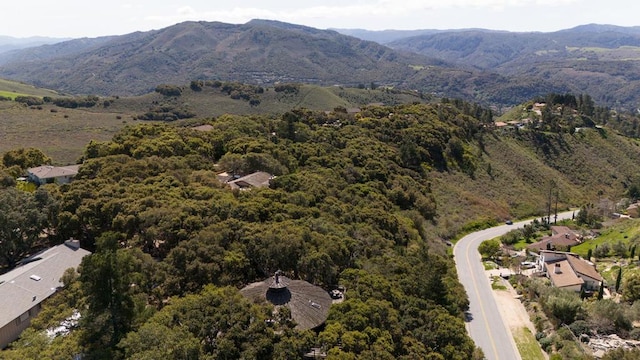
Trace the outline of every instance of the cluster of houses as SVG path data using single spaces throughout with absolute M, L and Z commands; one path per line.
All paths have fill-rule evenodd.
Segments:
M 59 166 L 45 165 L 27 169 L 28 176 L 20 179 L 32 182 L 37 185 L 42 185 L 51 183 L 60 184 L 70 183 L 78 173 L 80 165 Z M 222 183 L 226 184 L 232 189 L 246 190 L 253 188 L 269 187 L 271 181 L 274 177 L 273 175 L 262 171 L 257 171 L 250 174 L 242 176 L 238 175 L 231 175 L 226 172 L 221 173 L 217 175 L 217 179 Z
M 40 312 L 42 302 L 56 292 L 62 285 L 61 279 L 66 269 L 75 268 L 79 265 L 83 257 L 90 253 L 81 248 L 78 240 L 67 240 L 65 243 L 36 254 L 22 261 L 20 266 L 0 276 L 0 332 L 0 349 L 4 348 L 11 342 L 17 339 L 21 333 L 30 325 L 30 320 Z M 80 165 L 60 166 L 45 165 L 28 169 L 26 177 L 18 180 L 29 181 L 37 185 L 52 184 L 65 184 L 70 182 L 77 176 Z M 231 189 L 245 190 L 256 188 L 268 187 L 274 176 L 265 172 L 259 171 L 244 176 L 232 175 L 225 173 L 218 174 L 217 178 L 221 182 L 228 185 Z

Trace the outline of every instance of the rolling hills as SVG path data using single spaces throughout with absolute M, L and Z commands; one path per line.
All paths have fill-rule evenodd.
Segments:
M 22 38 L 11 37 L 7 36 L 0 36 L 0 54 L 11 51 L 16 50 L 35 47 L 43 45 L 52 44 L 68 40 L 71 40 L 67 38 L 34 37 Z
M 159 108 L 184 109 L 193 115 L 192 123 L 228 114 L 238 114 L 258 116 L 269 116 L 281 114 L 294 109 L 304 108 L 316 111 L 329 111 L 339 108 L 349 112 L 372 103 L 391 105 L 428 101 L 427 96 L 422 98 L 415 92 L 380 89 L 363 89 L 332 86 L 299 85 L 294 92 L 278 92 L 273 88 L 265 87 L 260 94 L 253 94 L 254 103 L 233 96 L 226 92 L 225 83 L 217 88 L 205 85 L 196 92 L 187 85 L 180 86 L 180 96 L 164 96 L 156 92 L 130 97 L 103 97 L 94 106 L 71 108 L 58 106 L 51 102 L 36 106 L 28 106 L 12 101 L 0 101 L 0 153 L 22 147 L 37 147 L 44 151 L 58 164 L 72 163 L 81 157 L 85 146 L 90 140 L 103 141 L 109 139 L 124 126 L 140 123 L 137 119 L 147 113 L 156 112 Z M 59 99 L 66 98 L 52 91 L 14 82 L 0 80 L 0 96 L 23 95 Z M 229 82 L 228 87 L 234 86 L 238 89 L 251 86 Z
M 518 77 L 537 82 L 542 81 L 548 83 L 553 89 L 564 86 L 573 93 L 589 93 L 599 104 L 632 110 L 640 103 L 640 86 L 637 81 L 640 77 L 640 27 L 622 27 L 592 24 L 550 33 L 517 33 L 497 31 L 477 30 L 448 31 L 403 38 L 386 44 L 395 49 L 414 52 L 455 64 L 471 66 L 479 70 L 488 70 L 509 78 Z
M 518 33 L 477 29 L 458 30 L 374 31 L 340 29 L 335 31 L 265 20 L 253 20 L 245 24 L 235 25 L 216 22 L 186 22 L 158 30 L 97 38 L 85 38 L 0 54 L 0 76 L 71 94 L 124 95 L 139 95 L 150 92 L 160 83 L 183 84 L 193 80 L 223 80 L 267 85 L 282 82 L 295 82 L 327 86 L 339 84 L 349 87 L 377 85 L 416 90 L 442 97 L 458 98 L 499 107 L 508 107 L 551 92 L 588 93 L 601 105 L 632 111 L 640 101 L 640 32 L 639 28 L 602 25 L 587 25 L 551 33 Z M 383 45 L 353 36 L 380 41 Z
M 54 45 L 28 49 L 0 57 L 0 76 L 72 94 L 123 95 L 139 95 L 152 91 L 159 83 L 182 84 L 194 80 L 239 81 L 254 84 L 273 84 L 279 82 L 295 82 L 321 85 L 368 86 L 382 86 L 412 89 L 441 96 L 460 98 L 489 104 L 512 105 L 546 93 L 567 91 L 567 87 L 554 85 L 550 82 L 523 78 L 517 76 L 507 77 L 467 65 L 453 65 L 448 62 L 405 51 L 397 51 L 374 42 L 361 40 L 331 31 L 267 20 L 253 20 L 245 24 L 236 25 L 213 22 L 186 22 L 158 30 L 104 38 L 74 40 Z
M 374 81 L 380 84 L 401 85 L 417 71 L 410 66 L 442 66 L 442 62 L 413 54 L 403 54 L 373 42 L 364 41 L 329 31 L 271 21 L 254 20 L 246 24 L 236 25 L 213 22 L 187 22 L 159 30 L 107 38 L 75 40 L 47 47 L 36 48 L 1 59 L 0 76 L 32 83 L 41 86 L 75 94 L 126 95 L 147 93 L 160 83 L 180 84 L 197 79 L 219 79 L 254 83 L 297 82 L 331 85 L 336 84 L 352 85 L 368 84 Z

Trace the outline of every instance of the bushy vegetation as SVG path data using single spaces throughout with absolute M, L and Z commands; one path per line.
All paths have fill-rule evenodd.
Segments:
M 52 103 L 57 106 L 65 108 L 72 108 L 72 109 L 81 107 L 88 108 L 95 106 L 99 102 L 100 98 L 98 96 L 92 95 L 93 96 L 79 97 L 63 97 L 55 98 L 45 97 L 43 98 L 44 102 L 48 102 Z
M 178 86 L 166 84 L 161 84 L 163 85 L 159 85 L 155 88 L 155 92 L 156 92 L 164 96 L 170 97 L 171 96 L 180 96 L 182 93 L 182 88 Z
M 194 117 L 197 115 L 191 111 L 185 106 L 178 106 L 171 104 L 163 104 L 154 107 L 145 113 L 137 115 L 136 118 L 140 120 L 172 121 L 180 119 L 185 119 Z
M 44 103 L 43 99 L 35 96 L 16 96 L 14 99 L 16 102 L 24 104 L 28 106 L 35 106 L 44 104 Z
M 580 294 L 573 292 L 551 287 L 541 279 L 527 279 L 521 278 L 518 287 L 526 297 L 524 302 L 534 309 L 534 323 L 538 332 L 537 338 L 542 348 L 549 353 L 554 353 L 562 359 L 589 358 L 584 356 L 584 352 L 575 339 L 589 339 L 589 337 L 616 334 L 623 338 L 633 337 L 632 330 L 632 322 L 638 320 L 640 316 L 638 310 L 640 302 L 630 303 L 619 303 L 611 299 L 602 299 L 597 293 L 587 299 L 582 299 Z M 538 306 L 544 313 L 537 313 Z
M 313 346 L 323 347 L 331 357 L 357 356 L 383 358 L 474 358 L 475 346 L 465 333 L 463 314 L 469 304 L 442 244 L 425 230 L 437 217 L 437 207 L 428 185 L 428 169 L 459 168 L 459 158 L 446 151 L 448 142 L 454 137 L 464 144 L 480 129 L 476 121 L 449 105 L 441 105 L 442 121 L 428 107 L 413 105 L 389 109 L 371 109 L 359 119 L 342 114 L 331 115 L 300 110 L 276 118 L 225 116 L 209 121 L 214 130 L 204 132 L 164 123 L 127 127 L 110 141 L 89 143 L 77 181 L 51 190 L 56 203 L 56 224 L 51 239 L 77 238 L 95 254 L 85 258 L 76 277 L 71 277 L 67 286 L 71 299 L 57 308 L 44 311 L 49 321 L 35 325 L 39 331 L 55 324 L 74 309 L 83 314 L 74 336 L 64 337 L 39 350 L 50 354 L 54 346 L 75 349 L 95 358 L 165 356 L 171 347 L 195 356 L 267 358 L 296 358 Z M 285 313 L 272 328 L 266 327 L 272 311 L 265 305 L 251 304 L 239 295 L 238 287 L 263 279 L 279 269 L 293 278 L 305 279 L 327 288 L 340 284 L 348 288 L 346 301 L 331 308 L 326 327 L 318 333 L 296 331 Z M 216 163 L 246 171 L 265 170 L 277 173 L 270 189 L 232 192 L 216 180 Z M 24 357 L 41 334 L 29 331 L 7 356 Z M 461 116 L 455 124 L 444 122 L 444 118 Z M 418 161 L 408 154 L 421 154 Z
M 594 196 L 606 183 L 605 173 L 628 179 L 640 156 L 628 140 L 602 137 L 595 131 L 573 134 L 531 130 L 501 132 L 490 126 L 492 112 L 477 105 L 446 99 L 440 103 L 365 107 L 358 113 L 294 110 L 278 116 L 246 116 L 226 115 L 207 120 L 128 126 L 109 141 L 93 141 L 86 146 L 79 175 L 72 184 L 45 188 L 51 198 L 50 242 L 57 242 L 73 237 L 95 253 L 84 261 L 77 275 L 68 277 L 64 300 L 44 312 L 44 318 L 6 356 L 24 357 L 34 349 L 26 344 L 38 343 L 43 354 L 60 348 L 71 349 L 99 358 L 159 356 L 167 351 L 158 341 L 197 356 L 283 358 L 297 357 L 312 346 L 319 346 L 335 357 L 418 358 L 472 358 L 478 354 L 464 330 L 463 313 L 468 304 L 442 240 L 516 216 L 539 215 L 545 201 L 550 177 L 556 180 L 566 203 L 579 203 L 585 197 Z M 332 308 L 325 328 L 318 333 L 294 331 L 288 315 L 282 314 L 270 332 L 263 327 L 272 316 L 269 307 L 246 303 L 236 289 L 271 275 L 275 270 L 330 288 L 340 284 L 348 288 L 345 302 Z M 232 192 L 215 179 L 219 170 L 242 174 L 262 169 L 276 175 L 269 188 Z M 544 305 L 553 321 L 571 324 L 584 318 L 584 309 L 558 294 L 549 294 Z M 82 320 L 73 335 L 42 343 L 41 331 L 59 322 L 75 310 L 82 311 Z M 600 147 L 590 178 L 583 175 L 578 164 Z M 196 317 L 216 325 L 214 330 L 198 328 Z M 211 131 L 193 130 L 195 124 L 210 123 Z M 234 299 L 234 306 L 220 303 L 221 298 Z M 616 183 L 609 191 L 621 193 L 622 186 Z

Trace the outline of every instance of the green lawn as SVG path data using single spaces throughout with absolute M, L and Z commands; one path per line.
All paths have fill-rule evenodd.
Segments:
M 514 339 L 519 352 L 523 360 L 545 360 L 542 350 L 539 345 L 534 336 L 528 328 L 524 327 L 513 332 Z
M 4 91 L 0 90 L 0 97 L 4 97 L 9 98 L 13 100 L 18 96 L 22 96 L 26 94 L 22 94 L 14 92 L 8 91 Z
M 593 239 L 587 240 L 581 244 L 572 247 L 571 251 L 585 257 L 590 249 L 594 250 L 596 246 L 607 242 L 611 246 L 619 241 L 620 241 L 627 245 L 631 243 L 640 243 L 640 219 L 624 219 L 602 231 L 601 235 Z M 640 255 L 640 252 L 634 255 Z

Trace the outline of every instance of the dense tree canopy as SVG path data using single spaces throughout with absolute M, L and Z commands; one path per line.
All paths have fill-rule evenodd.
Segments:
M 56 216 L 56 204 L 45 188 L 39 189 L 36 193 L 32 194 L 11 188 L 0 189 L 0 266 L 5 266 L 10 269 L 16 266 L 17 262 L 38 248 L 45 245 L 45 241 L 41 236 L 44 230 L 49 227 Z
M 297 110 L 276 118 L 225 116 L 209 121 L 212 131 L 198 131 L 182 124 L 148 124 L 125 128 L 109 142 L 91 142 L 86 149 L 78 176 L 73 183 L 60 186 L 53 195 L 58 205 L 56 233 L 59 238 L 76 237 L 95 254 L 85 258 L 79 270 L 77 297 L 65 305 L 82 313 L 77 340 L 84 353 L 95 358 L 158 358 L 175 355 L 181 358 L 295 358 L 317 346 L 333 357 L 473 359 L 475 347 L 465 332 L 463 314 L 469 303 L 441 242 L 426 230 L 437 221 L 437 202 L 431 190 L 427 173 L 433 169 L 460 171 L 472 176 L 476 159 L 468 143 L 481 129 L 479 122 L 449 103 L 431 106 L 411 105 L 389 108 L 368 108 L 356 117 L 340 112 L 330 115 Z M 331 308 L 327 326 L 318 333 L 295 331 L 290 317 L 283 310 L 274 318 L 270 308 L 251 304 L 241 298 L 238 288 L 271 275 L 276 270 L 330 289 L 340 284 L 347 289 L 346 301 Z M 260 170 L 276 175 L 269 188 L 233 192 L 216 179 L 220 170 L 240 175 Z

